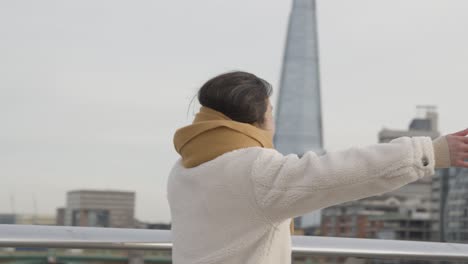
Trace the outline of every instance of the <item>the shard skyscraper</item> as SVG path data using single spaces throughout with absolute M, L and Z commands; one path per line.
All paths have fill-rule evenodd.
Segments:
M 321 105 L 317 30 L 316 11 L 316 5 L 315 0 L 293 0 L 292 10 L 290 14 L 286 45 L 283 60 L 279 97 L 277 101 L 275 146 L 277 150 L 286 155 L 292 153 L 301 156 L 307 151 L 323 152 Z M 296 225 L 303 227 L 312 227 L 320 224 L 320 211 L 315 211 L 296 220 Z

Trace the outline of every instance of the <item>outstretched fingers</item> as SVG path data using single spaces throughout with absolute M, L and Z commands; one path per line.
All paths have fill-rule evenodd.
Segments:
M 461 148 L 462 152 L 463 151 L 461 155 L 460 156 L 460 160 L 458 162 L 460 167 L 468 168 L 468 144 L 465 143 Z
M 468 135 L 468 128 L 466 129 L 465 129 L 461 131 L 454 133 L 451 135 L 458 136 L 463 136 L 463 137 Z
M 459 160 L 455 165 L 458 167 L 468 168 L 468 161 Z

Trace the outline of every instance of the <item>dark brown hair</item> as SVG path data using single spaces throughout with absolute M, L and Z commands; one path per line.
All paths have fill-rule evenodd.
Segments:
M 206 82 L 198 91 L 198 99 L 201 105 L 207 107 L 211 108 L 222 113 L 235 121 L 247 123 L 256 123 L 263 124 L 264 120 L 264 115 L 267 109 L 268 99 L 272 92 L 272 87 L 268 82 L 250 73 L 238 71 L 220 74 Z

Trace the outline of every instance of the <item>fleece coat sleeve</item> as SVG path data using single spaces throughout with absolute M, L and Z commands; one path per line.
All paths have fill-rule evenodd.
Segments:
M 319 156 L 312 152 L 307 152 L 301 157 L 292 154 L 284 156 L 275 150 L 269 150 L 261 153 L 253 163 L 252 172 L 252 179 L 256 204 L 271 221 L 280 221 L 305 214 L 311 211 L 345 202 L 380 194 L 394 190 L 428 175 L 433 175 L 435 162 L 432 140 L 428 137 L 400 137 L 388 143 L 371 145 L 364 147 L 353 147 L 342 151 L 332 152 Z

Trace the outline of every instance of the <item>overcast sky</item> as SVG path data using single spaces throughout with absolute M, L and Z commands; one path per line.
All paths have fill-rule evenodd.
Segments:
M 137 192 L 136 218 L 147 221 L 170 221 L 166 195 L 167 174 L 178 156 L 172 146 L 172 135 L 177 128 L 191 122 L 196 105 L 188 112 L 190 100 L 205 80 L 223 72 L 233 70 L 250 71 L 273 83 L 277 95 L 288 17 L 291 6 L 290 0 L 251 0 L 143 1 L 95 0 L 65 1 L 4 0 L 0 5 L 0 213 L 34 213 L 34 198 L 39 214 L 55 214 L 56 207 L 65 206 L 66 191 L 83 188 L 128 190 Z M 441 133 L 453 132 L 467 127 L 468 65 L 468 0 L 318 0 L 318 12 L 325 149 L 332 150 L 375 143 L 381 127 L 405 129 L 416 113 L 415 106 L 419 104 L 433 104 L 439 107 Z

